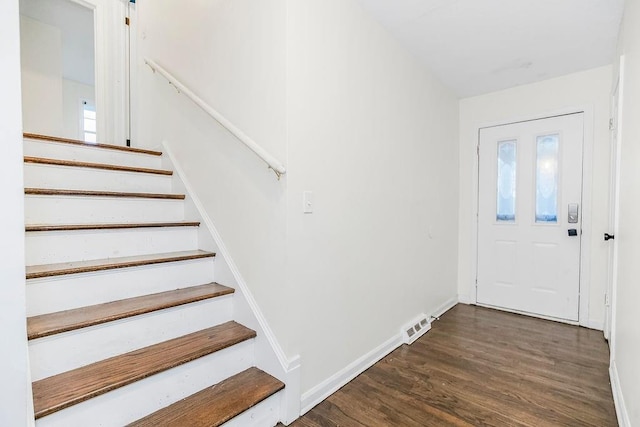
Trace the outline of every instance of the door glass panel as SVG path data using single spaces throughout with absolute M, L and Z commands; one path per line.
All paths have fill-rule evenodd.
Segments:
M 558 164 L 559 142 L 559 134 L 537 136 L 536 186 L 536 210 L 535 214 L 536 222 L 543 223 L 557 223 L 558 214 L 557 210 L 558 186 Z
M 515 221 L 516 191 L 516 155 L 517 149 L 515 139 L 508 141 L 502 141 L 498 142 L 497 186 L 497 208 L 496 221 Z

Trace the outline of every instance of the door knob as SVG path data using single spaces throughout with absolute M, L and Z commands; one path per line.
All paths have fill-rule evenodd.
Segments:
M 607 241 L 615 239 L 615 236 L 613 235 L 607 234 L 609 233 L 604 233 L 604 240 Z

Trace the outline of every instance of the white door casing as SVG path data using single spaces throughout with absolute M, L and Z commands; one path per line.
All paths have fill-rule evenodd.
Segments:
M 579 113 L 480 129 L 479 145 L 478 248 L 476 301 L 480 304 L 572 322 L 579 321 L 581 223 L 582 219 L 582 172 L 584 128 L 584 114 Z M 557 215 L 543 215 L 544 206 L 540 205 L 540 211 L 536 220 L 536 178 L 537 146 L 547 137 L 557 135 L 558 146 L 557 163 Z M 510 178 L 507 187 L 501 186 L 502 194 L 513 183 L 515 190 L 514 217 L 506 216 L 497 217 L 498 189 L 498 146 L 505 148 L 515 147 L 515 163 L 505 165 L 506 169 L 515 165 L 515 179 Z M 540 159 L 540 179 L 539 194 L 549 196 L 547 203 L 554 199 L 551 182 L 544 183 L 545 169 L 553 166 L 553 156 L 546 160 Z M 568 204 L 578 204 L 577 223 L 568 223 Z M 568 229 L 576 229 L 576 236 L 568 236 Z
M 96 15 L 96 88 L 98 114 L 102 111 L 103 135 L 105 141 L 118 145 L 125 145 L 127 137 L 127 123 L 128 99 L 126 95 L 127 63 L 126 59 L 127 27 L 124 23 L 128 8 L 128 0 L 87 0 L 97 4 Z
M 117 145 L 125 145 L 127 136 L 127 118 L 128 98 L 126 94 L 127 64 L 126 59 L 127 27 L 125 23 L 125 18 L 128 8 L 128 0 L 69 0 L 94 11 L 95 47 L 95 82 L 97 122 L 97 133 L 99 142 L 106 142 Z
M 617 82 L 612 93 L 610 137 L 611 147 L 610 203 L 609 222 L 609 232 L 615 236 L 618 231 L 619 195 L 620 187 L 620 175 L 619 166 L 621 159 L 619 144 L 622 134 L 622 117 L 624 74 L 625 57 L 621 55 L 619 63 Z M 611 341 L 615 333 L 615 309 L 617 274 L 617 240 L 609 240 L 609 258 L 607 292 L 605 298 L 604 336 L 610 342 L 611 360 L 615 360 L 615 347 Z

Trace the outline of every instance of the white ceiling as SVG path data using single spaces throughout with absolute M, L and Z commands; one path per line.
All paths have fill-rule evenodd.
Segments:
M 446 84 L 461 97 L 477 95 L 606 65 L 613 62 L 624 0 L 359 0 L 362 5 Z
M 31 18 L 56 27 L 61 30 L 62 40 L 62 74 L 65 79 L 73 80 L 90 86 L 94 85 L 95 66 L 94 53 L 94 21 L 93 10 L 69 0 L 20 0 L 20 13 Z

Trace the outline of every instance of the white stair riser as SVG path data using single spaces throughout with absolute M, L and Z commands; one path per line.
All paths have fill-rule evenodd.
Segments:
M 142 255 L 169 252 L 193 250 L 198 249 L 198 232 L 197 227 L 168 227 L 164 228 L 153 228 L 102 230 L 70 231 L 32 232 L 26 233 L 26 265 L 34 265 L 87 260 Z
M 145 173 L 129 172 L 87 168 L 45 165 L 25 163 L 24 168 L 25 187 L 61 189 L 114 191 L 133 192 L 166 193 L 171 192 L 172 176 Z
M 140 199 L 132 198 L 87 197 L 25 196 L 25 220 L 27 224 L 69 224 L 132 222 L 159 222 L 180 221 L 184 219 L 184 202 L 179 200 Z
M 212 257 L 197 260 L 158 264 L 140 267 L 111 270 L 100 272 L 70 275 L 28 280 L 26 288 L 27 306 L 27 315 L 31 316 L 87 306 L 139 296 L 209 283 L 213 281 L 214 273 L 214 262 Z
M 32 377 L 34 381 L 154 344 L 204 329 L 229 321 L 232 315 L 232 296 L 225 296 L 150 313 L 30 341 L 29 349 Z
M 68 427 L 85 426 L 120 427 L 143 417 L 240 372 L 254 365 L 252 340 L 231 347 L 180 366 L 144 379 L 42 418 L 36 421 L 36 427 Z
M 37 157 L 79 161 L 95 163 L 104 163 L 138 167 L 155 168 L 160 168 L 161 164 L 161 156 L 133 153 L 118 150 L 114 150 L 60 143 L 43 142 L 26 139 L 24 141 L 24 156 Z
M 278 392 L 261 402 L 255 406 L 250 408 L 222 425 L 221 427 L 258 427 L 273 426 L 277 425 L 280 420 L 280 416 L 279 411 L 283 392 Z

